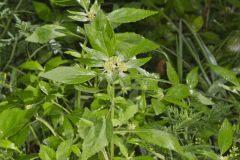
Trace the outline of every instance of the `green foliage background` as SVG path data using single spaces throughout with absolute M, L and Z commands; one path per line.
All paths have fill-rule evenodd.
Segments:
M 220 160 L 235 160 L 240 159 L 240 136 L 239 132 L 240 120 L 240 79 L 240 0 L 141 0 L 135 1 L 121 0 L 101 0 L 97 1 L 83 0 L 3 0 L 0 4 L 0 159 L 6 159 L 27 160 L 31 159 L 52 160 L 88 160 L 154 160 L 158 159 L 175 160 L 181 159 Z

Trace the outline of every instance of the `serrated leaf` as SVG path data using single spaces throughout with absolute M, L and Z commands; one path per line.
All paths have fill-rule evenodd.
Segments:
M 41 77 L 45 78 L 58 82 L 69 84 L 74 84 L 83 83 L 91 79 L 96 76 L 95 73 L 95 72 L 89 70 L 73 67 L 59 67 L 57 68 L 56 68 L 40 75 Z
M 115 23 L 124 23 L 135 22 L 143 19 L 150 16 L 159 13 L 155 11 L 141 9 L 129 8 L 121 8 L 116 10 L 115 10 L 108 14 L 108 16 L 107 16 L 110 22 Z
M 225 119 L 219 131 L 218 138 L 218 145 L 220 149 L 221 155 L 222 155 L 231 147 L 233 139 L 233 131 L 232 126 L 228 120 L 226 119 Z

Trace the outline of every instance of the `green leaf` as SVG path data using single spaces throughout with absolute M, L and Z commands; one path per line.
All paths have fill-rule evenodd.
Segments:
M 210 99 L 206 97 L 202 94 L 198 92 L 194 93 L 193 96 L 195 96 L 199 102 L 205 105 L 214 105 L 214 102 Z
M 91 56 L 91 58 L 97 59 L 100 60 L 107 61 L 108 59 L 108 55 L 105 54 L 105 53 L 92 49 L 89 48 L 81 44 L 82 49 Z
M 77 157 L 81 157 L 81 152 L 78 145 L 72 145 L 72 151 Z
M 164 97 L 164 100 L 168 102 L 172 103 L 180 107 L 182 107 L 186 109 L 190 108 L 189 107 L 184 101 L 179 101 L 181 100 L 170 97 Z
M 148 156 L 136 156 L 138 157 L 134 157 L 133 160 L 156 160 L 152 157 Z
M 97 153 L 98 152 L 102 150 L 102 149 L 108 145 L 107 130 L 106 119 L 104 118 L 101 119 L 103 120 L 96 122 L 96 124 L 90 128 L 88 133 L 86 137 L 84 138 L 82 146 L 82 160 L 86 160 Z
M 26 125 L 21 129 L 16 133 L 16 134 L 9 138 L 9 140 L 15 144 L 16 146 L 20 147 L 25 144 L 26 141 L 29 135 L 30 128 L 28 128 L 30 127 Z
M 105 54 L 109 56 L 113 56 L 115 53 L 115 35 L 111 25 L 102 11 L 100 11 L 96 16 L 96 18 L 89 24 L 85 25 L 85 29 L 86 33 L 91 45 L 93 48 L 94 49 L 104 53 Z
M 47 22 L 52 20 L 53 16 L 50 8 L 44 3 L 39 2 L 37 1 L 33 1 L 33 5 L 36 12 L 39 18 L 45 21 L 47 21 Z
M 167 74 L 169 81 L 173 83 L 175 85 L 180 83 L 180 81 L 177 73 L 171 64 L 168 62 L 167 65 Z
M 72 126 L 72 125 L 68 119 L 69 118 L 64 118 L 63 124 L 62 128 L 63 127 L 62 135 L 68 139 L 72 139 L 74 136 L 74 130 Z
M 189 86 L 189 88 L 193 89 L 197 87 L 198 81 L 198 68 L 195 68 L 191 70 L 187 75 L 186 81 L 188 86 Z
M 115 135 L 113 139 L 115 145 L 118 146 L 122 154 L 128 159 L 128 151 L 127 147 L 123 144 L 123 142 L 121 138 Z
M 41 43 L 41 44 L 49 42 L 51 40 L 56 38 L 65 36 L 65 34 L 60 32 L 59 30 L 63 30 L 66 28 L 61 26 L 55 25 L 51 24 L 53 25 L 46 25 L 39 27 L 28 37 L 27 37 L 26 41 L 32 42 L 35 43 Z
M 140 53 L 148 52 L 156 49 L 160 47 L 155 43 L 147 39 L 142 36 L 135 33 L 127 32 L 125 33 L 120 33 L 116 34 L 116 45 L 117 49 L 120 53 L 122 55 L 127 58 L 131 58 L 135 56 Z
M 41 67 L 41 63 L 40 65 L 38 61 L 28 61 L 24 63 L 20 66 L 22 69 L 31 70 L 38 70 L 43 71 L 44 70 L 42 66 Z
M 44 139 L 43 143 L 47 145 L 49 147 L 54 149 L 58 149 L 57 148 L 62 141 L 58 136 L 52 136 L 48 137 L 49 138 Z
M 77 0 L 78 4 L 79 3 L 87 12 L 90 4 L 90 0 Z
M 194 19 L 193 24 L 193 28 L 196 32 L 200 30 L 203 26 L 204 24 L 204 20 L 202 16 L 198 16 L 198 17 Z
M 159 13 L 155 11 L 141 9 L 129 8 L 121 8 L 119 9 L 112 11 L 114 12 L 109 13 L 107 17 L 108 17 L 109 21 L 115 23 L 124 23 L 135 22 L 150 16 Z
M 7 149 L 15 150 L 16 151 L 20 153 L 22 153 L 20 151 L 15 144 L 8 140 L 0 140 L 0 148 Z
M 166 107 L 164 103 L 159 99 L 153 99 L 155 98 L 151 99 L 151 103 L 156 115 L 158 115 L 162 113 L 166 110 Z
M 56 159 L 59 160 L 68 160 L 72 150 L 71 146 L 72 148 L 72 141 L 70 140 L 66 140 L 68 141 L 63 141 L 58 147 L 56 153 Z
M 52 4 L 59 6 L 65 7 L 68 6 L 74 6 L 78 5 L 78 4 L 76 0 L 50 0 Z
M 45 71 L 48 70 L 58 67 L 60 65 L 65 64 L 69 61 L 67 60 L 63 60 L 62 57 L 58 56 L 53 58 L 52 58 L 46 63 L 45 67 Z
M 143 139 L 149 143 L 156 145 L 160 147 L 175 151 L 181 154 L 183 153 L 183 150 L 178 141 L 177 138 L 170 134 L 166 132 L 160 130 L 154 129 L 137 129 L 139 130 L 135 130 L 135 132 L 139 137 Z
M 182 99 L 183 99 L 189 96 L 190 95 L 189 88 L 185 85 L 181 84 L 177 84 L 179 85 L 174 86 L 169 89 L 168 90 L 166 94 L 166 97 L 168 97 L 181 100 Z
M 212 65 L 210 66 L 212 70 L 221 76 L 221 77 L 237 86 L 240 86 L 240 83 L 234 72 L 227 69 L 226 68 L 215 65 Z
M 226 119 L 225 119 L 219 131 L 218 138 L 218 145 L 220 149 L 221 155 L 222 155 L 231 147 L 233 139 L 233 130 L 232 126 L 228 120 Z
M 81 85 L 77 85 L 73 87 L 76 89 L 76 90 L 88 93 L 98 93 L 99 91 L 99 89 L 94 87 L 90 87 Z
M 74 84 L 83 83 L 95 77 L 95 72 L 88 70 L 75 67 L 60 67 L 56 68 L 40 75 L 42 77 L 58 82 L 69 84 Z
M 141 66 L 148 62 L 151 58 L 152 57 L 148 57 L 146 58 L 142 58 L 129 60 L 126 64 L 127 64 L 128 68 L 136 68 Z
M 40 148 L 39 156 L 41 160 L 52 160 L 56 159 L 56 155 L 55 151 L 51 148 L 47 146 L 43 145 L 41 145 Z
M 131 105 L 127 106 L 127 107 L 124 111 L 120 112 L 119 113 L 119 120 L 123 122 L 126 122 L 134 116 L 138 111 L 138 106 L 134 105 L 129 104 Z
M 212 151 L 201 150 L 197 152 L 199 153 L 198 154 L 204 155 L 205 156 L 211 158 L 211 160 L 219 160 L 220 158 L 221 157 Z
M 178 0 L 173 0 L 174 9 L 175 9 L 178 14 L 183 15 L 184 15 L 185 9 L 184 4 L 182 3 Z
M 22 129 L 27 122 L 27 120 L 26 111 L 15 108 L 11 109 L 4 110 L 4 111 L 0 113 L 0 138 L 3 137 L 10 137 L 17 133 L 18 131 Z
M 64 53 L 72 56 L 77 58 L 81 58 L 82 57 L 80 53 L 76 51 L 65 51 Z

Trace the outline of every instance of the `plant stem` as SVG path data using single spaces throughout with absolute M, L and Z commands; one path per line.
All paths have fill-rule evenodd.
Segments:
M 29 125 L 31 131 L 33 135 L 36 140 L 38 145 L 39 145 L 40 147 L 41 143 L 35 131 L 31 125 Z
M 109 160 L 108 156 L 104 148 L 102 151 L 102 152 L 105 159 L 105 160 Z
M 47 121 L 42 118 L 38 116 L 37 115 L 36 120 L 42 123 L 51 131 L 54 136 L 58 137 L 62 140 L 64 140 L 61 136 L 57 134 L 57 133 L 54 129 Z
M 3 71 L 5 71 L 11 63 L 14 57 L 18 42 L 18 37 L 15 37 L 15 41 L 14 42 L 12 51 L 10 57 L 8 61 L 3 69 Z
M 47 46 L 48 46 L 48 44 L 44 44 L 44 45 L 35 50 L 29 57 L 29 59 L 31 59 L 41 50 Z
M 111 120 L 114 119 L 115 109 L 115 104 L 114 100 L 115 96 L 115 87 L 114 85 L 109 83 L 108 86 L 108 93 L 111 97 L 111 109 L 110 107 L 111 111 Z M 114 143 L 113 138 L 112 136 L 110 147 L 111 160 L 113 160 L 114 156 Z
M 81 91 L 75 90 L 75 109 L 80 109 L 81 105 Z
M 179 34 L 177 41 L 177 68 L 179 77 L 182 82 L 183 74 L 183 41 L 181 36 Z M 181 33 L 182 31 L 182 23 L 180 20 L 179 25 L 179 29 Z

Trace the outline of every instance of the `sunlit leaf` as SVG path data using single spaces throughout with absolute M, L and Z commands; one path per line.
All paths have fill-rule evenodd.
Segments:
M 122 54 L 124 57 L 129 58 L 133 57 L 140 53 L 143 53 L 151 51 L 158 48 L 159 46 L 155 43 L 145 38 L 140 35 L 139 35 L 135 33 L 127 32 L 125 33 L 120 33 L 116 34 L 117 47 L 117 51 L 118 49 L 121 55 Z
M 124 23 L 135 22 L 150 16 L 159 13 L 155 11 L 146 10 L 142 9 L 128 8 L 122 8 L 115 10 L 107 15 L 110 22 L 117 23 Z
M 88 70 L 83 69 L 74 67 L 59 67 L 42 74 L 41 73 L 41 77 L 42 77 L 58 82 L 69 84 L 76 84 L 85 82 L 91 79 L 96 76 L 95 73 L 95 72 Z
M 220 149 L 221 154 L 223 154 L 231 147 L 233 139 L 233 131 L 231 123 L 226 119 L 225 119 L 219 131 L 218 138 L 218 145 Z
M 191 70 L 187 75 L 186 81 L 188 86 L 192 89 L 196 88 L 196 87 L 198 83 L 198 68 L 195 68 Z
M 70 140 L 66 140 L 68 141 L 63 141 L 58 147 L 56 153 L 56 159 L 59 160 L 68 160 L 71 153 L 72 141 Z
M 56 159 L 56 155 L 55 151 L 51 148 L 47 146 L 43 145 L 41 145 L 40 148 L 39 156 L 41 160 L 51 160 Z

